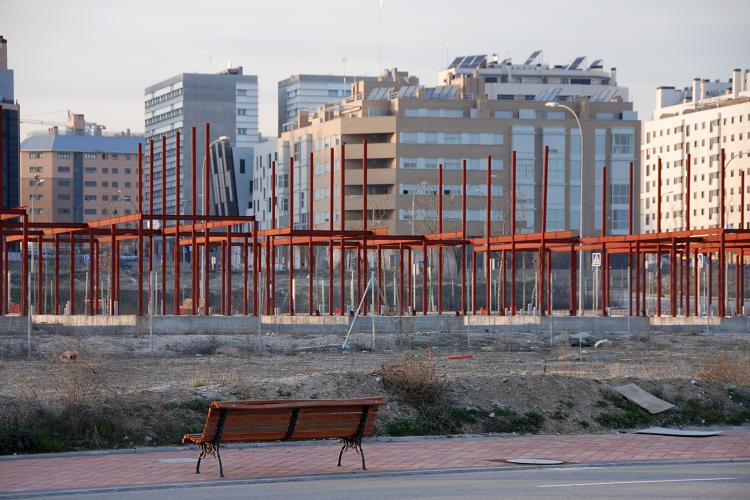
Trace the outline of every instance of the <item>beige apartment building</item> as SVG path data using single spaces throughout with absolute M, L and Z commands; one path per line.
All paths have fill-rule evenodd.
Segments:
M 657 232 L 658 160 L 662 161 L 661 184 L 661 231 L 685 230 L 687 157 L 691 155 L 691 172 L 690 229 L 718 228 L 720 204 L 720 153 L 723 148 L 726 156 L 725 183 L 726 208 L 725 221 L 727 228 L 740 228 L 741 211 L 745 211 L 746 228 L 750 227 L 750 120 L 750 72 L 735 69 L 729 81 L 714 81 L 695 79 L 691 86 L 680 90 L 673 87 L 659 87 L 656 92 L 656 109 L 652 119 L 644 124 L 644 142 L 642 150 L 643 170 L 641 192 L 642 229 L 646 232 Z M 741 203 L 741 170 L 746 172 L 746 202 L 744 208 Z
M 288 171 L 290 155 L 295 157 L 295 227 L 307 227 L 310 202 L 314 208 L 314 226 L 325 230 L 332 216 L 336 228 L 340 227 L 340 144 L 346 143 L 345 185 L 347 229 L 362 227 L 363 141 L 368 141 L 368 226 L 387 228 L 391 234 L 419 234 L 437 232 L 438 165 L 443 164 L 443 216 L 445 232 L 461 229 L 462 161 L 467 161 L 467 230 L 474 237 L 485 233 L 487 184 L 487 158 L 491 155 L 492 234 L 510 233 L 511 154 L 517 152 L 517 232 L 540 231 L 544 147 L 549 145 L 549 174 L 547 230 L 579 229 L 581 181 L 579 162 L 583 159 L 583 223 L 587 235 L 601 230 L 602 166 L 607 165 L 607 229 L 609 234 L 624 234 L 628 228 L 628 186 L 630 162 L 634 162 L 637 179 L 640 126 L 631 103 L 622 99 L 622 90 L 606 99 L 557 95 L 551 100 L 570 107 L 580 117 L 583 134 L 583 158 L 581 154 L 581 136 L 573 114 L 563 108 L 546 106 L 549 84 L 542 85 L 542 70 L 532 65 L 512 67 L 541 75 L 533 95 L 523 94 L 524 84 L 513 81 L 515 95 L 496 95 L 496 83 L 490 93 L 485 85 L 488 62 L 472 73 L 457 71 L 440 74 L 447 84 L 434 87 L 421 86 L 417 78 L 396 70 L 388 70 L 376 81 L 356 81 L 351 98 L 319 107 L 315 113 L 299 113 L 297 123 L 279 137 L 277 176 L 277 226 L 288 225 Z M 312 197 L 308 188 L 309 152 L 314 153 Z M 602 88 L 614 83 L 608 74 L 597 68 L 595 74 L 608 77 Z M 335 147 L 335 161 L 330 165 L 330 147 Z M 330 214 L 329 197 L 334 196 L 334 213 Z M 334 168 L 334 184 L 330 184 L 330 168 Z M 561 70 L 549 66 L 549 72 Z
M 21 142 L 20 181 L 20 204 L 33 207 L 35 222 L 80 222 L 137 212 L 137 147 L 143 138 L 129 133 L 105 135 L 101 126 L 86 123 L 83 114 L 70 114 L 67 129 L 51 128 L 45 133 L 34 133 Z

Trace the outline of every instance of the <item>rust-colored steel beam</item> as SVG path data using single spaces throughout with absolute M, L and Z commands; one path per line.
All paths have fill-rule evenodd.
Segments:
M 443 233 L 443 164 L 441 161 L 438 165 L 438 233 Z M 438 246 L 438 284 L 437 311 L 440 316 L 443 311 L 442 299 L 443 291 L 443 250 L 442 246 Z
M 491 276 L 490 265 L 491 253 L 490 249 L 491 227 L 491 201 L 492 197 L 491 186 L 491 180 L 492 170 L 491 166 L 492 158 L 490 154 L 487 159 L 486 189 L 487 191 L 486 195 L 485 230 L 486 247 L 484 267 L 485 289 L 485 314 L 490 316 L 492 311 L 491 292 Z
M 538 315 L 544 316 L 545 284 L 545 238 L 546 228 L 548 181 L 548 169 L 549 147 L 545 144 L 543 155 L 543 171 L 542 194 L 541 233 L 538 255 L 539 267 L 537 289 L 538 295 L 537 299 L 538 307 Z

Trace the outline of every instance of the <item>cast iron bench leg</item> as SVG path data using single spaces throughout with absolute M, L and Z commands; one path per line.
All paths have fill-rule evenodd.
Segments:
M 223 478 L 224 478 L 223 467 L 219 450 L 219 448 L 217 445 L 216 451 L 216 455 L 219 463 L 220 471 L 220 477 Z
M 339 454 L 337 466 L 341 466 L 341 462 L 343 453 L 346 448 L 346 444 L 342 444 L 342 446 Z
M 196 474 L 200 474 L 200 466 L 201 462 L 205 455 L 205 451 L 201 451 L 201 452 L 198 459 L 195 472 Z
M 365 459 L 364 453 L 361 441 L 359 443 L 359 451 L 361 456 L 362 466 L 362 470 L 366 470 Z

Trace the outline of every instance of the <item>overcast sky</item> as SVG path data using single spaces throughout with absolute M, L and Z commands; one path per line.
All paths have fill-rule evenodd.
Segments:
M 84 113 L 87 119 L 106 125 L 109 130 L 143 130 L 143 88 L 180 72 L 216 72 L 230 64 L 244 66 L 246 74 L 258 74 L 260 86 L 260 126 L 264 135 L 276 135 L 276 82 L 294 73 L 343 73 L 345 57 L 347 74 L 377 74 L 379 69 L 379 0 L 308 0 L 304 1 L 150 0 L 0 0 L 0 32 L 9 42 L 9 67 L 15 70 L 16 99 L 20 102 L 23 117 L 64 122 L 66 109 Z M 544 49 L 544 62 L 563 64 L 580 55 L 604 59 L 605 68 L 618 67 L 618 84 L 628 86 L 641 118 L 648 118 L 654 106 L 654 88 L 661 85 L 687 86 L 694 77 L 726 80 L 734 67 L 750 68 L 750 0 L 630 0 L 506 1 L 458 0 L 383 0 L 382 66 L 398 68 L 419 76 L 423 84 L 432 85 L 449 57 L 478 53 L 494 53 L 520 62 L 535 49 Z M 22 134 L 44 126 L 23 126 Z

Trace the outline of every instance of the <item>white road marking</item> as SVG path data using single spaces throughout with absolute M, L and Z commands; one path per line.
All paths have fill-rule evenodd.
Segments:
M 539 488 L 555 488 L 583 486 L 619 485 L 622 484 L 639 484 L 658 483 L 681 482 L 715 481 L 722 481 L 735 480 L 738 478 L 730 477 L 721 477 L 719 478 L 700 478 L 678 479 L 652 480 L 624 481 L 602 482 L 580 483 L 563 484 L 543 485 L 538 485 Z

